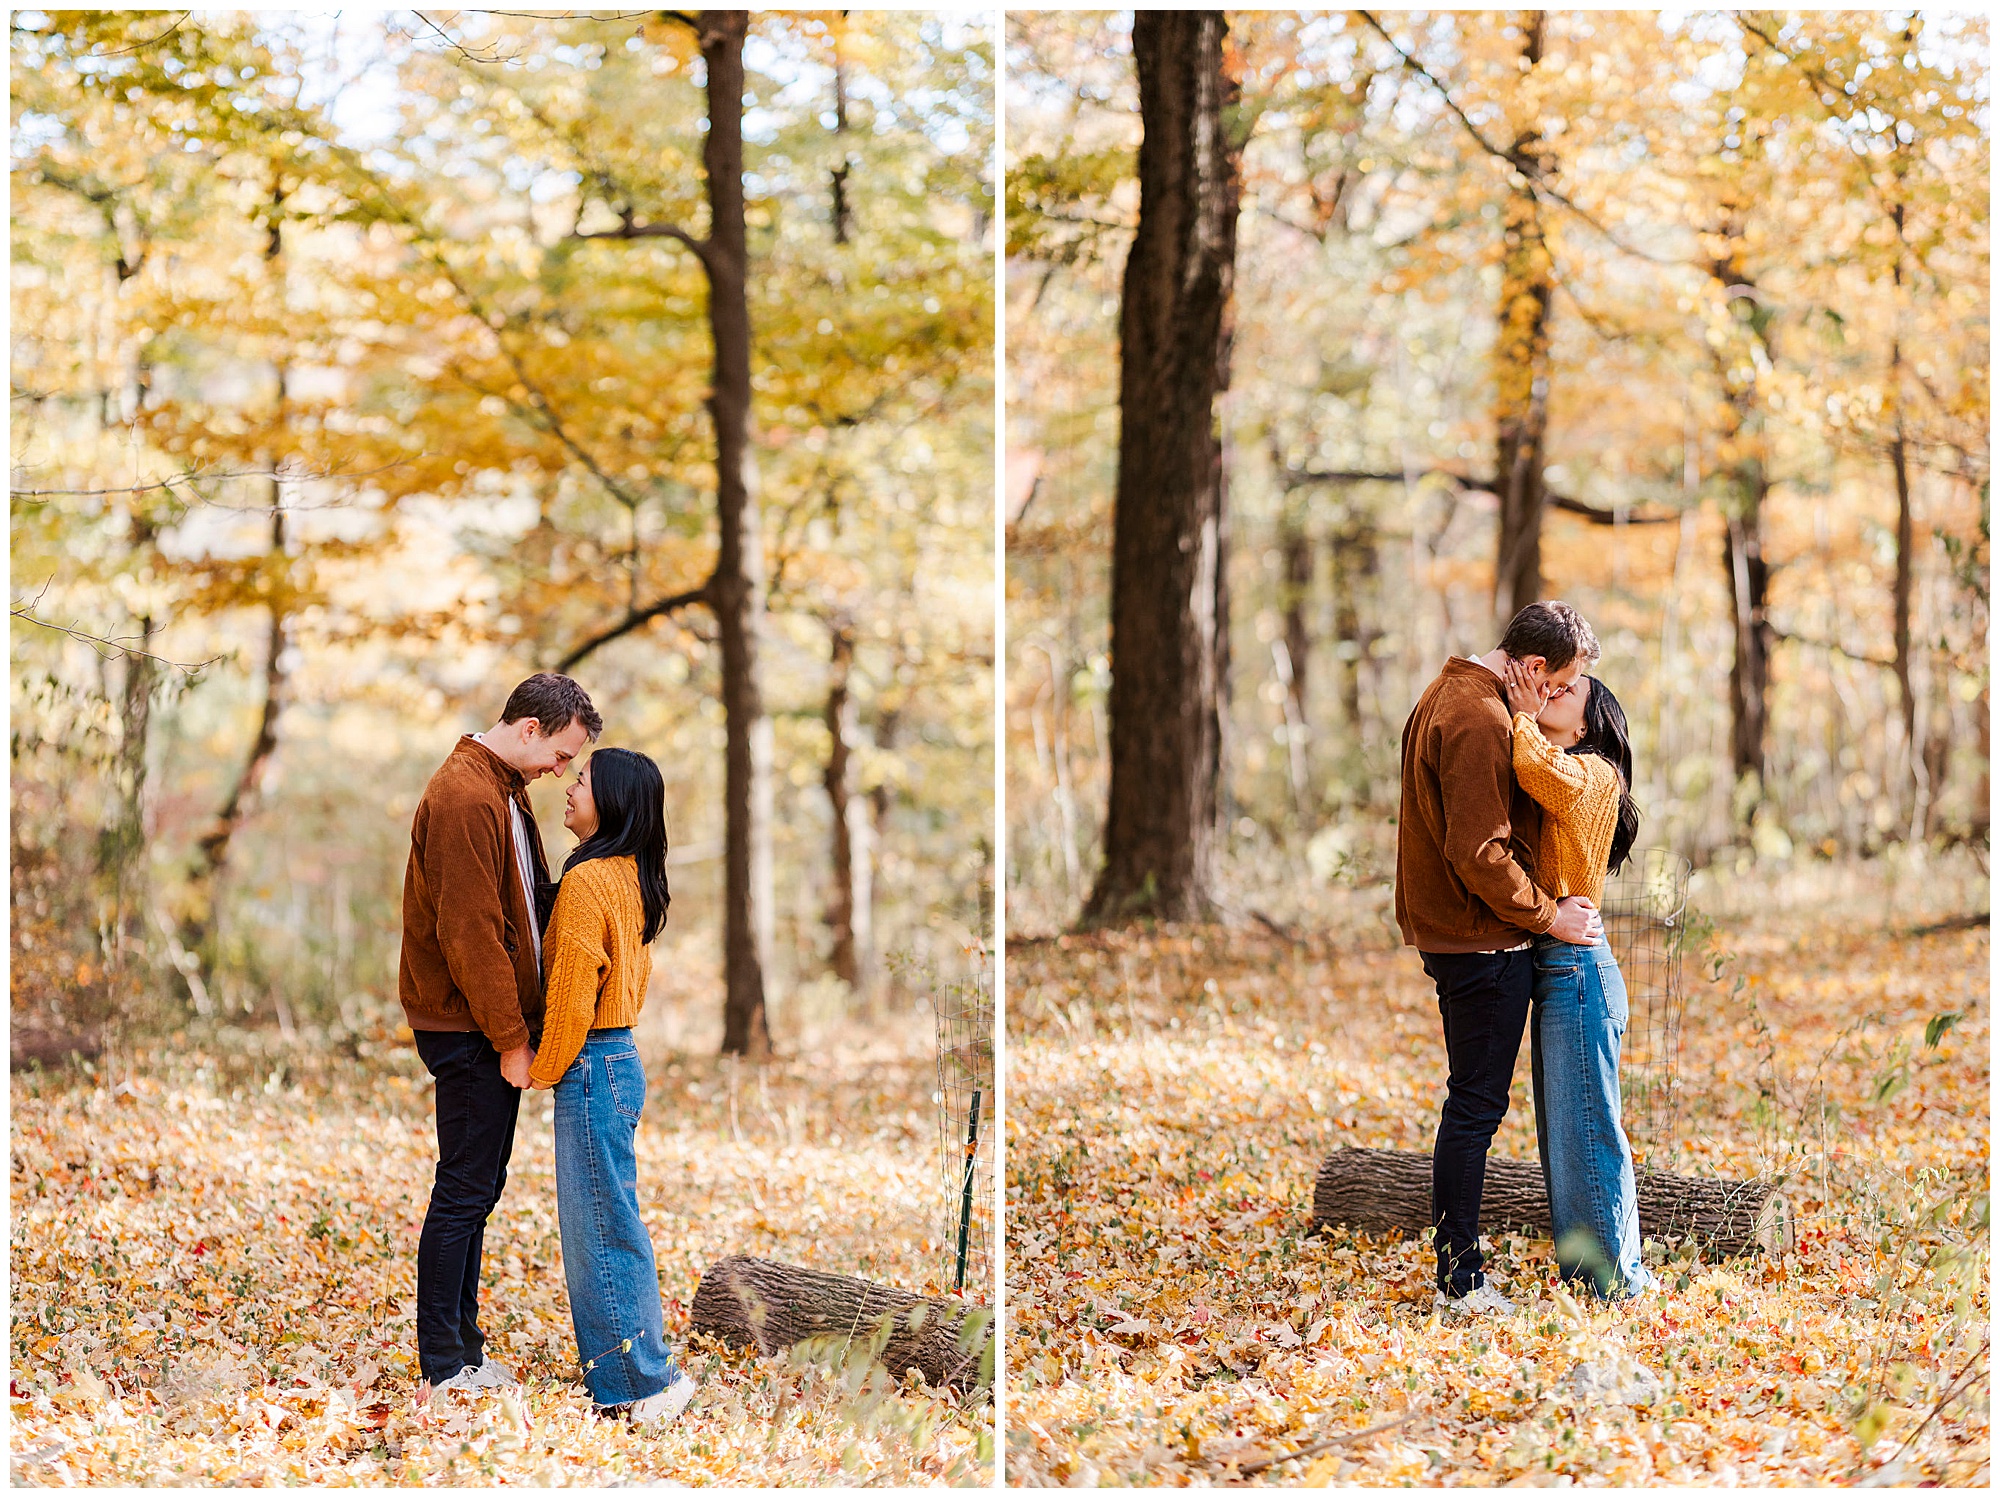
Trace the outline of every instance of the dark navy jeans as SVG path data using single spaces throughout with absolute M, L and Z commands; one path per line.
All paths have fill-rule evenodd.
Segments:
M 1503 953 L 1421 954 L 1424 967 L 1436 986 L 1448 1061 L 1447 1091 L 1433 1153 L 1432 1212 L 1438 1288 L 1453 1296 L 1465 1295 L 1485 1283 L 1479 1240 L 1479 1222 L 1489 1144 L 1507 1110 L 1513 1073 L 1534 995 L 1534 954 L 1524 950 Z
M 418 1247 L 416 1329 L 422 1375 L 434 1385 L 483 1360 L 484 1339 L 477 1322 L 484 1228 L 504 1189 L 521 1095 L 501 1074 L 498 1053 L 481 1032 L 415 1031 L 416 1049 L 435 1080 L 436 1125 L 439 1160 Z
M 680 1372 L 664 1337 L 662 1305 L 653 1246 L 640 1214 L 636 1178 L 635 1134 L 646 1096 L 646 1078 L 630 1028 L 592 1029 L 578 1057 L 555 1086 L 555 1142 L 559 1223 L 565 1274 L 579 1356 L 592 1398 L 600 1408 L 624 1405 L 665 1390 Z

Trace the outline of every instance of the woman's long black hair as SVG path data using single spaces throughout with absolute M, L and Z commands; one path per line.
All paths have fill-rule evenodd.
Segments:
M 1617 872 L 1627 859 L 1638 833 L 1639 813 L 1630 791 L 1633 775 L 1633 761 L 1627 719 L 1618 700 L 1600 679 L 1588 677 L 1590 685 L 1585 704 L 1582 737 L 1567 751 L 1573 754 L 1594 753 L 1608 760 L 1621 775 L 1621 800 L 1609 858 L 1609 872 Z
M 564 864 L 565 873 L 592 859 L 632 856 L 636 863 L 644 913 L 643 941 L 650 944 L 662 928 L 670 899 L 666 870 L 667 839 L 664 815 L 664 782 L 656 762 L 644 753 L 609 747 L 595 750 L 588 761 L 591 793 L 599 819 L 597 830 L 574 849 Z

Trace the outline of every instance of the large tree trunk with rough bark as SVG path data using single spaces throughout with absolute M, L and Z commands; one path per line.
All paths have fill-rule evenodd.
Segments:
M 765 605 L 764 561 L 750 437 L 751 391 L 747 240 L 743 185 L 743 51 L 748 25 L 747 11 L 699 12 L 695 21 L 706 70 L 709 127 L 703 150 L 712 225 L 701 254 L 710 288 L 709 317 L 714 346 L 713 385 L 709 401 L 716 439 L 719 552 L 707 594 L 719 628 L 726 737 L 725 804 L 725 1000 L 723 1053 L 762 1056 L 771 1051 L 764 984 L 771 938 L 771 795 L 772 729 L 761 699 L 759 663 Z
M 1222 613 L 1222 474 L 1215 399 L 1223 386 L 1240 186 L 1235 83 L 1225 70 L 1223 13 L 1139 11 L 1132 35 L 1144 133 L 1139 155 L 1140 215 L 1124 276 L 1121 316 L 1120 440 L 1111 583 L 1110 787 L 1102 869 L 1083 914 L 1089 924 L 1208 917 L 1220 749 L 1219 692 L 1227 625 Z
M 1788 1245 L 1792 1229 L 1787 1204 L 1773 1181 L 1728 1181 L 1684 1176 L 1640 1168 L 1635 1174 L 1641 1236 L 1668 1242 L 1692 1238 L 1722 1257 Z M 1346 1148 L 1323 1160 L 1314 1187 L 1313 1227 L 1342 1226 L 1369 1232 L 1421 1233 L 1432 1226 L 1432 1158 L 1425 1152 Z M 1547 1189 L 1539 1164 L 1489 1155 L 1480 1212 L 1481 1231 L 1548 1236 L 1551 1226 Z
M 1499 506 L 1494 593 L 1495 615 L 1503 627 L 1520 608 L 1542 596 L 1541 531 L 1546 503 L 1543 470 L 1551 364 L 1552 262 L 1535 185 L 1550 172 L 1549 149 L 1532 123 L 1518 131 L 1507 154 L 1516 176 L 1503 207 L 1503 238 L 1495 361 L 1496 482 Z M 1525 18 L 1521 57 L 1523 78 L 1542 60 L 1545 16 L 1531 11 Z
M 816 1341 L 829 1353 L 866 1356 L 899 1378 L 914 1366 L 932 1388 L 990 1389 L 991 1320 L 984 1309 L 959 1301 L 924 1296 L 859 1278 L 828 1273 L 749 1256 L 732 1255 L 710 1266 L 700 1280 L 691 1309 L 690 1328 L 767 1356 L 803 1342 Z

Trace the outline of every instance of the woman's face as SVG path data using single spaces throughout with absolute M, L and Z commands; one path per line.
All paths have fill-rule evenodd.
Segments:
M 1566 749 L 1574 746 L 1583 738 L 1585 709 L 1590 689 L 1590 678 L 1580 675 L 1567 691 L 1546 703 L 1536 720 L 1545 737 L 1555 746 Z
M 599 817 L 590 788 L 590 766 L 586 761 L 566 793 L 566 806 L 563 819 L 564 825 L 581 841 L 593 835 L 599 827 Z

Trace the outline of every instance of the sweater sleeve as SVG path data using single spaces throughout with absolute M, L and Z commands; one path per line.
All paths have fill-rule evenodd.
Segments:
M 438 943 L 454 984 L 466 996 L 473 1020 L 498 1052 L 505 1052 L 528 1043 L 528 1031 L 521 1009 L 513 958 L 505 944 L 500 880 L 519 877 L 513 868 L 500 818 L 506 814 L 487 801 L 441 797 L 428 816 L 423 852 L 424 874 L 436 908 Z
M 1444 826 L 1444 855 L 1468 890 L 1506 922 L 1536 934 L 1546 933 L 1557 917 L 1557 903 L 1536 887 L 1512 855 L 1510 807 L 1514 778 L 1510 758 L 1509 733 L 1498 713 L 1475 710 L 1439 717 L 1436 762 Z
M 1591 757 L 1571 755 L 1553 745 L 1542 732 L 1534 718 L 1524 713 L 1516 713 L 1513 720 L 1512 755 L 1513 770 L 1523 790 L 1548 811 L 1560 816 L 1571 810 L 1590 784 L 1586 760 Z
M 1594 753 L 1574 755 L 1556 747 L 1543 735 L 1533 717 L 1516 713 L 1513 725 L 1513 766 L 1522 788 L 1549 812 L 1559 817 L 1571 817 L 1580 811 L 1586 816 L 1601 803 L 1616 800 L 1620 789 L 1617 769 L 1606 759 Z
M 546 1006 L 542 1041 L 530 1073 L 532 1082 L 548 1085 L 558 1082 L 580 1053 L 595 1016 L 603 979 L 611 963 L 605 909 L 589 879 L 570 875 L 560 883 L 544 947 L 546 979 Z

